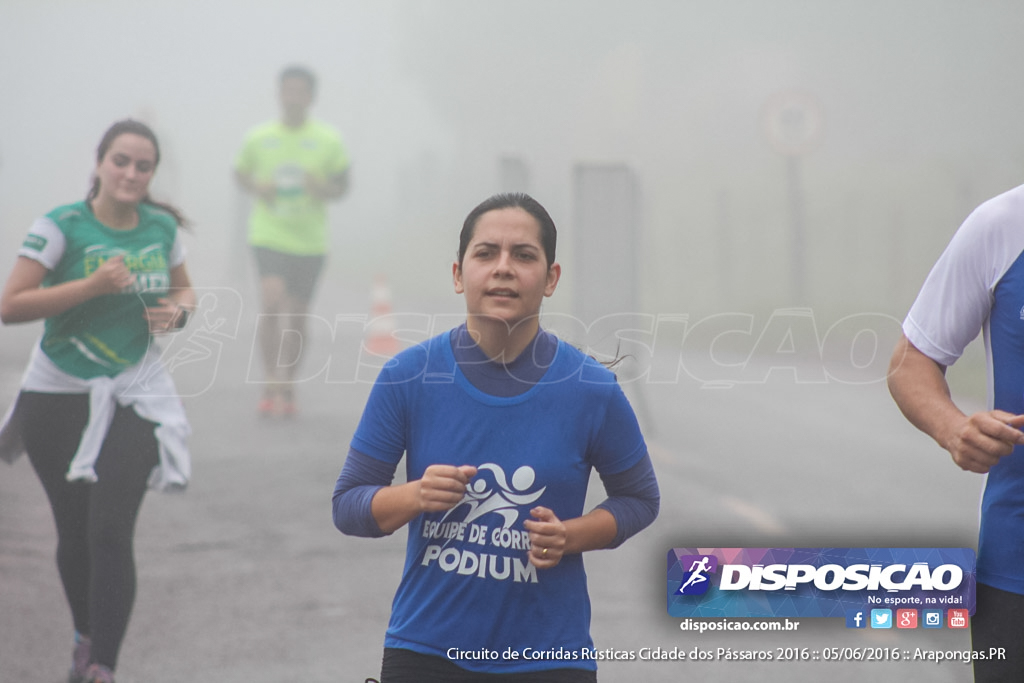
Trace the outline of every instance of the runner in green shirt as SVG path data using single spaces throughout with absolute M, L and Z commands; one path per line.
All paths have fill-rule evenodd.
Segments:
M 306 315 L 328 248 L 326 202 L 344 196 L 348 186 L 349 160 L 340 136 L 331 126 L 308 118 L 316 87 L 314 73 L 302 67 L 287 67 L 280 76 L 281 119 L 260 125 L 250 131 L 235 164 L 236 177 L 242 188 L 256 197 L 249 221 L 249 243 L 253 249 L 259 275 L 263 314 L 258 326 L 265 371 L 265 387 L 258 411 L 264 415 L 292 415 L 295 411 L 293 382 L 301 354 Z
M 69 683 L 111 683 L 135 597 L 134 526 L 147 487 L 162 488 L 169 472 L 179 488 L 187 483 L 190 468 L 186 442 L 189 430 L 181 402 L 153 344 L 153 336 L 181 328 L 196 303 L 177 230 L 183 219 L 174 208 L 151 201 L 147 190 L 160 158 L 153 131 L 138 121 L 126 120 L 113 124 L 99 144 L 92 188 L 84 201 L 59 207 L 33 223 L 0 297 L 0 319 L 7 324 L 45 319 L 44 333 L 24 375 L 17 402 L 0 427 L 0 457 L 10 459 L 25 451 L 43 486 L 53 512 L 57 533 L 57 563 L 76 632 Z

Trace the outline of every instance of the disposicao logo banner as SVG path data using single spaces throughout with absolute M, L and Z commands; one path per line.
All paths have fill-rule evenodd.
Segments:
M 967 609 L 971 616 L 975 611 L 976 556 L 973 550 L 964 548 L 675 548 L 668 552 L 667 585 L 667 612 L 674 617 L 844 617 L 850 609 L 896 608 Z

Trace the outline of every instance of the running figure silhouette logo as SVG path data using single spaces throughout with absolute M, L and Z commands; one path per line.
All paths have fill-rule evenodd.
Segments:
M 714 555 L 692 555 L 679 558 L 680 565 L 689 567 L 682 583 L 676 594 L 680 595 L 700 595 L 705 594 L 710 586 L 709 574 L 716 573 L 718 565 L 718 558 Z
M 478 475 L 468 486 L 462 501 L 444 516 L 442 523 L 456 510 L 466 505 L 470 509 L 462 521 L 467 524 L 488 513 L 496 513 L 503 518 L 502 528 L 509 528 L 519 519 L 521 510 L 526 509 L 541 497 L 546 487 L 533 490 L 536 476 L 533 468 L 526 466 L 519 467 L 508 481 L 504 471 L 498 464 L 486 463 L 479 466 Z M 489 471 L 491 481 L 479 475 Z

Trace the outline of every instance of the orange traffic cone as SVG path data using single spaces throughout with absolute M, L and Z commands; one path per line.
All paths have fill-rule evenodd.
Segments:
M 377 275 L 372 292 L 372 300 L 371 319 L 367 325 L 366 332 L 365 348 L 370 352 L 376 355 L 391 357 L 400 351 L 398 340 L 392 335 L 395 330 L 395 322 L 392 316 L 391 293 L 384 275 Z

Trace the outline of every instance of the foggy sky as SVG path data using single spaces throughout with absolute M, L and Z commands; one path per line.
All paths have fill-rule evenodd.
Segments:
M 196 223 L 188 258 L 196 285 L 225 284 L 226 261 L 239 257 L 240 206 L 230 170 L 247 128 L 277 116 L 276 75 L 288 63 L 308 64 L 321 78 L 314 115 L 340 128 L 353 161 L 351 194 L 331 209 L 334 252 L 325 282 L 324 304 L 335 294 L 351 306 L 367 300 L 374 274 L 389 276 L 398 305 L 461 308 L 450 292 L 450 264 L 462 218 L 480 199 L 499 189 L 498 158 L 519 157 L 529 169 L 529 191 L 549 208 L 560 228 L 565 292 L 572 292 L 572 179 L 574 163 L 627 163 L 638 179 L 643 252 L 640 305 L 651 312 L 764 311 L 792 304 L 787 244 L 791 223 L 785 160 L 767 140 L 763 120 L 766 102 L 780 92 L 813 96 L 823 112 L 822 138 L 799 162 L 808 237 L 810 304 L 833 315 L 866 309 L 902 316 L 936 256 L 973 205 L 1024 180 L 1023 100 L 1017 73 L 1024 62 L 1024 9 L 1018 3 L 905 0 L 894 2 L 583 2 L 440 0 L 245 3 L 238 1 L 0 0 L 0 244 L 9 261 L 33 218 L 85 194 L 98 138 L 112 121 L 131 115 L 154 124 L 164 151 L 153 194 L 180 206 Z

